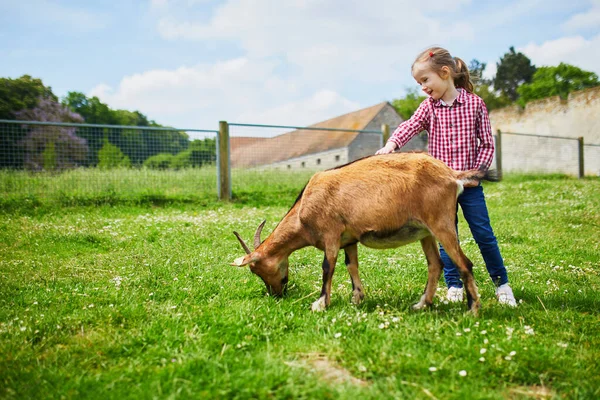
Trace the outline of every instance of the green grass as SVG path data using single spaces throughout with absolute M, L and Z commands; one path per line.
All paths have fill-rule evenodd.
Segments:
M 359 248 L 360 271 L 368 298 L 358 307 L 350 304 L 351 284 L 341 261 L 334 279 L 331 306 L 325 313 L 311 313 L 310 306 L 320 291 L 322 253 L 312 248 L 300 250 L 290 257 L 290 290 L 284 299 L 266 297 L 263 283 L 246 269 L 228 265 L 243 252 L 231 231 L 236 230 L 249 241 L 261 220 L 266 219 L 265 237 L 288 210 L 308 176 L 278 177 L 274 172 L 234 176 L 234 203 L 222 205 L 203 192 L 199 171 L 175 173 L 163 184 L 147 185 L 141 180 L 130 180 L 126 194 L 114 190 L 111 198 L 104 189 L 87 189 L 64 182 L 49 182 L 43 190 L 32 184 L 31 192 L 3 191 L 3 212 L 0 217 L 0 398 L 291 398 L 373 398 L 436 398 L 440 399 L 571 398 L 592 399 L 600 397 L 600 244 L 600 179 L 513 176 L 485 187 L 492 220 L 519 304 L 515 310 L 498 305 L 477 248 L 462 220 L 460 226 L 462 247 L 476 265 L 474 270 L 482 298 L 482 309 L 477 319 L 466 313 L 466 305 L 448 305 L 437 298 L 432 309 L 416 313 L 409 307 L 418 300 L 426 282 L 426 265 L 418 243 L 386 252 Z M 163 189 L 176 180 L 196 187 L 171 195 Z M 161 207 L 152 201 L 141 201 L 146 193 L 167 196 Z M 21 196 L 37 199 L 37 204 L 18 207 Z M 51 194 L 61 192 L 75 201 L 56 200 Z
M 217 197 L 217 172 L 215 167 L 205 167 L 198 169 L 169 170 L 165 171 L 146 169 L 82 169 L 70 170 L 55 174 L 45 172 L 35 173 L 24 171 L 0 171 L 0 211 L 12 213 L 41 213 L 61 207 L 116 205 L 139 206 L 158 206 L 191 204 L 202 207 L 220 207 Z M 293 201 L 302 187 L 312 175 L 311 171 L 287 172 L 232 170 L 233 197 L 237 204 L 260 206 L 267 204 L 274 205 L 288 205 L 283 202 Z

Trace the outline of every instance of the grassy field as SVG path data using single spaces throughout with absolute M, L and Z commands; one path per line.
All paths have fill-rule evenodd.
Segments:
M 474 270 L 483 300 L 479 318 L 466 314 L 466 305 L 443 304 L 443 283 L 433 307 L 421 313 L 409 307 L 418 300 L 426 282 L 426 265 L 418 243 L 394 250 L 377 251 L 359 247 L 360 270 L 367 297 L 359 307 L 350 304 L 351 284 L 341 261 L 334 277 L 331 306 L 325 313 L 311 313 L 310 306 L 320 293 L 322 253 L 312 248 L 300 250 L 290 257 L 290 289 L 284 299 L 266 297 L 263 283 L 247 269 L 228 266 L 244 252 L 231 232 L 235 229 L 249 241 L 259 223 L 266 218 L 265 238 L 290 207 L 307 176 L 285 178 L 263 173 L 234 178 L 234 203 L 221 205 L 201 189 L 211 186 L 196 175 L 175 174 L 160 184 L 147 185 L 137 176 L 128 181 L 126 196 L 115 189 L 84 189 L 83 181 L 58 175 L 53 182 L 27 183 L 31 177 L 0 176 L 3 193 L 0 221 L 0 398 L 18 399 L 35 398 L 246 398 L 499 399 L 600 398 L 600 179 L 510 176 L 502 182 L 485 186 L 491 217 L 519 304 L 515 310 L 499 306 L 477 249 L 462 220 L 460 224 L 462 247 L 476 265 Z M 197 189 L 165 195 L 165 188 L 179 178 Z M 22 186 L 32 187 L 24 196 Z
M 199 207 L 221 207 L 217 200 L 217 172 L 215 167 L 205 167 L 200 169 L 189 169 L 164 171 L 148 169 L 122 169 L 118 170 L 84 169 L 69 170 L 59 174 L 43 173 L 33 173 L 25 171 L 0 171 L 0 210 L 7 212 L 39 212 L 51 211 L 61 207 L 112 205 L 157 206 L 179 204 L 192 204 Z M 233 169 L 232 174 L 233 195 L 236 204 L 261 206 L 267 204 L 286 205 L 294 200 L 302 187 L 309 179 L 313 172 L 309 171 L 285 172 L 256 172 Z

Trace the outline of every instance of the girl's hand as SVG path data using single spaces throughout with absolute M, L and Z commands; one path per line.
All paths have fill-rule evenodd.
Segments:
M 464 183 L 464 187 L 468 188 L 472 187 L 476 187 L 481 183 L 477 180 L 471 180 Z
M 388 154 L 393 152 L 397 147 L 397 145 L 393 142 L 387 142 L 386 145 L 375 153 L 376 155 L 383 154 Z

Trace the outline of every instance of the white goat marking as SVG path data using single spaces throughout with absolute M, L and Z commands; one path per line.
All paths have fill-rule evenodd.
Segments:
M 315 312 L 320 312 L 325 311 L 326 307 L 325 297 L 320 297 L 318 300 L 313 303 L 311 309 Z
M 461 194 L 463 193 L 464 189 L 464 184 L 462 180 L 457 180 L 457 197 Z

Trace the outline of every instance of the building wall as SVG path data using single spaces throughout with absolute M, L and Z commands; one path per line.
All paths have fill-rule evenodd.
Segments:
M 394 132 L 394 131 L 403 121 L 402 117 L 398 114 L 391 104 L 387 104 L 369 124 L 365 128 L 365 130 L 381 130 L 382 124 L 387 124 L 390 129 L 390 134 Z M 417 150 L 422 151 L 427 151 L 427 133 L 423 132 L 412 138 L 400 151 L 413 151 Z M 375 151 L 384 145 L 386 143 L 382 143 Z
M 348 163 L 350 161 L 348 155 L 348 148 L 339 148 L 319 153 L 311 154 L 304 156 L 291 159 L 261 167 L 262 168 L 282 170 L 300 170 L 304 169 L 315 170 L 324 170 Z
M 382 147 L 382 134 L 368 133 L 360 133 L 352 142 L 348 148 L 348 157 L 349 161 L 353 161 L 366 156 L 373 155 L 378 150 Z
M 366 156 L 372 155 L 383 146 L 382 138 L 382 134 L 376 133 L 359 133 L 348 147 L 335 149 L 323 152 L 302 156 L 261 167 L 262 168 L 285 170 L 299 170 L 303 169 L 320 170 L 336 167 Z M 391 105 L 387 104 L 381 110 L 364 129 L 368 130 L 381 131 L 382 124 L 388 124 L 392 132 L 403 120 Z M 420 135 L 411 140 L 402 150 L 426 150 L 426 135 Z
M 364 129 L 367 130 L 381 130 L 382 124 L 388 124 L 392 132 L 403 120 L 393 107 L 388 103 L 373 119 Z
M 499 130 L 505 133 L 520 133 L 571 138 L 584 137 L 584 144 L 600 144 L 600 87 L 570 93 L 568 100 L 562 100 L 557 96 L 528 103 L 525 109 L 516 106 L 490 111 L 490 120 L 494 134 Z M 578 165 L 578 150 L 576 141 L 570 140 L 528 137 L 521 137 L 514 135 L 502 134 L 503 170 L 508 171 L 537 172 L 559 172 L 577 175 L 578 167 L 574 170 L 574 165 Z M 600 147 L 584 146 L 585 174 L 600 175 Z

